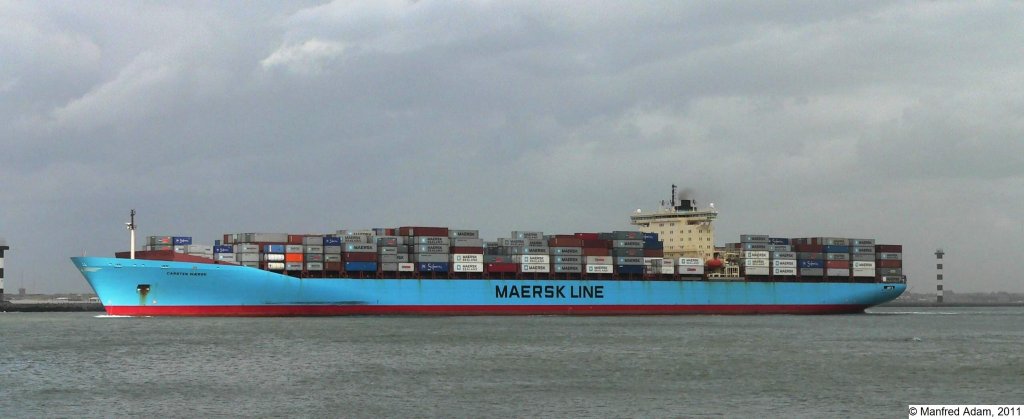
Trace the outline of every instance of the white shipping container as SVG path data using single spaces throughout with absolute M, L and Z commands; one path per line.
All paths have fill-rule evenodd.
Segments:
M 461 230 L 449 229 L 449 237 L 454 239 L 455 238 L 479 238 L 479 230 Z
M 187 245 L 187 253 L 213 253 L 213 246 L 209 245 Z
M 520 266 L 520 271 L 524 273 L 550 273 L 550 264 L 546 263 L 522 263 Z
M 459 263 L 483 263 L 483 254 L 452 254 L 451 257 L 452 262 Z
M 304 253 L 304 246 L 302 245 L 296 245 L 292 244 L 294 245 L 286 245 L 285 248 L 285 252 L 287 253 L 296 254 L 300 254 Z
M 842 268 L 829 268 L 825 270 L 827 276 L 850 276 L 850 269 Z
M 673 265 L 669 264 L 670 265 L 662 265 L 660 268 L 660 274 L 667 275 L 671 275 L 675 273 L 675 268 Z
M 543 232 L 535 231 L 512 231 L 510 236 L 514 239 L 535 240 L 539 240 L 543 239 Z
M 585 264 L 604 265 L 612 265 L 614 262 L 614 257 L 610 256 L 585 256 Z
M 398 263 L 398 271 L 401 272 L 415 272 L 415 267 L 416 267 L 414 263 Z
M 280 262 L 285 261 L 285 255 L 283 254 L 265 254 L 263 255 L 263 259 L 264 261 L 273 262 Z
M 323 246 L 321 245 L 306 245 L 304 251 L 305 249 L 305 253 L 315 254 L 317 253 L 322 254 L 323 252 Z
M 852 271 L 854 277 L 873 277 L 877 274 L 874 268 L 853 268 Z
M 762 267 L 766 268 L 771 266 L 769 259 L 765 258 L 760 258 L 756 259 L 740 259 L 740 265 L 746 267 Z
M 853 261 L 851 266 L 855 269 L 867 268 L 874 269 L 876 268 L 876 265 L 874 261 Z
M 794 267 L 773 267 L 772 270 L 772 274 L 776 276 L 795 276 L 797 273 L 797 269 Z
M 259 262 L 261 254 L 257 253 L 236 253 L 236 257 L 237 261 L 242 262 Z
M 237 244 L 236 247 L 236 253 L 259 253 L 259 245 L 255 244 Z
M 450 243 L 452 247 L 484 247 L 484 240 L 477 238 L 452 238 Z
M 704 264 L 703 260 L 699 258 L 679 258 L 676 265 L 683 266 L 703 266 Z
M 742 258 L 747 259 L 768 259 L 770 256 L 770 252 L 766 251 L 743 251 L 742 254 Z
M 219 253 L 214 255 L 216 260 L 228 262 L 235 262 L 237 261 L 236 254 L 232 253 Z M 0 265 L 0 268 L 2 268 L 2 265 Z
M 531 264 L 550 264 L 550 255 L 511 255 L 511 260 L 516 263 Z
M 187 253 L 187 245 L 176 245 L 178 246 L 173 246 L 173 251 L 176 253 Z
M 322 262 L 307 262 L 306 265 L 306 269 L 310 271 L 322 271 L 324 267 Z
M 285 269 L 291 271 L 299 271 L 303 269 L 304 264 L 301 262 L 285 262 Z
M 794 259 L 776 259 L 772 261 L 772 268 L 797 268 L 797 261 Z
M 752 275 L 760 275 L 762 276 L 770 274 L 771 268 L 767 267 L 750 267 L 745 269 L 745 275 L 751 276 Z
M 613 270 L 613 265 L 607 264 L 587 264 L 586 267 L 586 273 L 595 273 L 608 274 L 613 273 L 614 269 Z
M 663 265 L 663 258 L 651 257 L 646 257 L 644 258 L 643 259 L 644 265 L 649 266 L 654 266 L 658 267 Z
M 284 270 L 285 268 L 285 263 L 281 262 L 270 262 L 266 264 L 266 268 L 269 270 Z
M 324 257 L 324 261 L 327 262 L 342 262 L 342 258 L 341 254 L 325 254 Z
M 681 275 L 703 275 L 705 270 L 704 266 L 680 265 L 682 266 L 678 266 L 678 273 Z
M 456 272 L 483 272 L 484 266 L 483 262 L 457 262 L 453 264 L 453 270 Z

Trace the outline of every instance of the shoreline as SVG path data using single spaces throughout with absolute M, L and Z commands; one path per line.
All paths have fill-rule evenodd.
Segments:
M 104 312 L 105 310 L 101 303 L 80 303 L 76 302 L 58 303 L 16 303 L 4 302 L 0 304 L 0 312 Z
M 1024 303 L 1007 303 L 985 302 L 945 302 L 941 303 L 933 302 L 887 302 L 874 307 L 934 307 L 938 308 L 945 307 L 1024 307 Z

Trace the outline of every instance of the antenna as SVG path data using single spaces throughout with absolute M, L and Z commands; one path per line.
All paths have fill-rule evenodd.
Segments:
M 676 205 L 676 190 L 677 186 L 673 183 L 671 186 L 672 193 L 671 198 L 671 205 L 674 209 Z
M 130 258 L 135 260 L 135 245 L 136 239 L 135 235 L 136 225 L 134 219 L 136 212 L 134 209 L 131 209 L 130 214 L 130 222 L 125 224 L 127 228 L 130 232 Z

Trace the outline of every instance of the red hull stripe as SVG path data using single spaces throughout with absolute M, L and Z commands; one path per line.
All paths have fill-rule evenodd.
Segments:
M 656 315 L 689 314 L 829 314 L 859 313 L 869 306 L 863 305 L 399 305 L 252 305 L 248 306 L 105 306 L 107 313 L 111 315 L 144 316 L 331 316 L 354 315 L 570 315 Z

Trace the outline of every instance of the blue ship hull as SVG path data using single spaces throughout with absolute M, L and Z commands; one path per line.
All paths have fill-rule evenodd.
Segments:
M 487 315 L 566 314 L 604 315 L 668 314 L 812 314 L 855 313 L 898 297 L 907 288 L 904 283 L 801 282 L 749 282 L 741 280 L 663 281 L 651 280 L 477 279 L 413 279 L 297 278 L 258 269 L 233 265 L 92 257 L 71 258 L 95 291 L 108 313 L 113 315 L 254 316 L 380 315 Z

